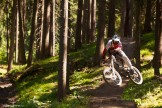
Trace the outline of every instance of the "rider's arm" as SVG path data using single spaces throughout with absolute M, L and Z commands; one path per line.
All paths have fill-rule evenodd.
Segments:
M 107 51 L 106 47 L 105 47 L 102 54 L 102 59 L 105 59 L 106 51 Z
M 111 46 L 111 40 L 109 40 L 106 45 L 104 49 L 102 55 L 103 60 L 104 59 L 107 51 Z

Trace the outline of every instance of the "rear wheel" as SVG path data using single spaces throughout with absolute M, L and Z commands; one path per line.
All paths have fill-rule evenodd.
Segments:
M 142 75 L 139 70 L 135 67 L 133 65 L 133 69 L 134 71 L 132 72 L 135 72 L 131 75 L 129 75 L 130 78 L 134 83 L 139 85 L 143 83 L 143 80 Z
M 106 83 L 112 86 L 120 86 L 122 83 L 122 79 L 119 73 L 114 69 L 114 73 L 112 73 L 112 69 L 111 68 L 107 68 L 105 69 L 104 69 L 103 73 L 103 77 Z

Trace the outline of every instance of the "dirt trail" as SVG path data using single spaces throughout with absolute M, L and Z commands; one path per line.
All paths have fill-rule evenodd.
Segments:
M 16 102 L 16 92 L 13 85 L 10 81 L 8 77 L 2 78 L 1 76 L 0 78 L 0 108 L 6 108 L 13 107 L 15 102 Z
M 122 100 L 121 97 L 122 94 L 124 89 L 126 86 L 129 80 L 130 79 L 127 79 L 123 77 L 123 83 L 121 87 L 114 87 L 107 85 L 103 80 L 101 83 L 99 87 L 93 90 L 88 91 L 92 94 L 89 95 L 91 95 L 91 99 L 89 100 L 91 100 L 89 104 L 89 108 L 135 108 L 137 107 L 135 102 L 131 101 Z
M 121 86 L 122 87 L 113 87 L 108 85 L 103 81 L 105 80 L 101 81 L 101 82 L 98 88 L 91 90 L 88 91 L 88 94 L 89 92 L 91 97 L 90 99 L 89 108 L 136 108 L 137 106 L 135 102 L 131 101 L 122 100 L 121 98 L 122 92 L 123 94 L 124 89 L 127 85 L 127 84 L 129 81 L 129 79 L 124 77 L 121 78 L 123 78 L 123 82 Z M 131 39 L 124 39 L 122 40 L 123 48 L 123 49 L 127 56 L 131 59 L 133 59 L 135 55 L 135 41 L 134 41 Z

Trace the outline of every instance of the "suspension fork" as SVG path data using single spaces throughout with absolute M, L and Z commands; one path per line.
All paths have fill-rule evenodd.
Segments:
M 111 55 L 111 64 L 112 74 L 114 77 L 115 73 L 114 70 L 115 72 L 114 65 L 114 57 L 115 56 Z

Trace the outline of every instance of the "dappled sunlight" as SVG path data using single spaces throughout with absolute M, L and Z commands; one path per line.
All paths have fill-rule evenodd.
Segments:
M 147 69 L 149 70 L 145 70 L 141 73 L 143 73 L 144 80 L 143 84 L 139 86 L 138 84 L 138 86 L 131 83 L 129 84 L 129 88 L 127 88 L 124 92 L 123 97 L 124 95 L 124 99 L 129 100 L 133 100 L 137 103 L 139 107 L 144 107 L 148 106 L 146 107 L 162 106 L 161 102 L 162 98 L 158 98 L 161 97 L 162 97 L 162 80 L 155 79 L 153 73 L 153 69 Z
M 33 63 L 34 65 L 37 64 L 42 65 L 51 63 L 58 62 L 58 60 L 59 56 L 53 56 L 55 57 L 50 57 L 46 59 L 42 60 L 39 60 Z
M 153 77 L 154 77 L 154 69 L 152 68 L 148 69 L 146 69 L 142 71 L 143 78 L 144 80 L 149 79 Z
M 157 106 L 155 107 L 162 106 L 162 102 L 161 104 L 162 100 L 162 91 L 161 93 L 162 89 L 162 85 L 160 83 L 157 87 L 155 86 L 152 90 L 151 86 L 150 89 L 149 87 L 147 92 L 146 90 L 146 94 L 140 98 L 138 98 L 134 101 L 138 101 L 136 102 L 140 101 L 139 105 L 141 106 L 139 107 L 152 107 Z
M 57 77 L 57 72 L 56 72 L 52 74 L 48 74 L 50 75 L 44 77 L 42 80 L 49 80 L 55 78 L 53 77 Z
M 126 99 L 127 100 L 133 100 L 137 103 L 139 108 L 155 107 L 161 107 L 162 105 L 162 84 L 162 80 L 155 78 L 154 73 L 154 68 L 152 66 L 153 55 L 154 49 L 154 35 L 151 31 L 151 33 L 144 34 L 141 38 L 141 40 L 143 44 L 141 44 L 141 48 L 140 52 L 141 58 L 141 72 L 144 80 L 142 85 L 137 85 L 139 86 L 132 84 L 134 83 L 129 83 L 128 87 L 125 90 L 122 96 L 122 98 Z M 160 70 L 160 71 L 162 75 L 162 67 Z
M 102 72 L 103 68 L 96 68 L 98 69 L 92 68 L 94 69 L 89 69 L 83 72 L 74 72 L 76 73 L 72 75 L 71 85 L 73 86 L 77 86 L 78 85 L 79 86 L 93 84 L 97 83 L 97 81 L 101 78 L 98 78 L 102 76 Z
M 20 95 L 20 100 L 25 100 L 23 99 L 29 98 L 29 100 L 35 98 L 33 99 L 37 100 L 42 96 L 40 95 L 45 95 L 53 93 L 52 92 L 52 90 L 54 87 L 55 89 L 57 84 L 55 83 L 45 83 L 47 84 L 39 83 L 33 83 L 35 84 L 29 87 L 24 87 L 24 89 L 21 88 Z
M 7 70 L 5 69 L 1 69 L 0 67 L 0 76 L 2 76 L 6 74 L 7 72 Z

